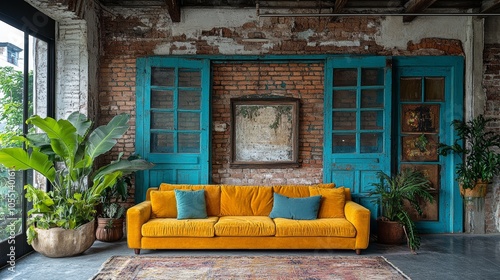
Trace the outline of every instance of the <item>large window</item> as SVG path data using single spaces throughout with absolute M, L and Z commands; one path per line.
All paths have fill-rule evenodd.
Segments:
M 21 142 L 15 140 L 14 136 L 26 133 L 33 128 L 26 126 L 26 119 L 32 115 L 54 116 L 54 59 L 55 55 L 54 46 L 55 25 L 54 21 L 21 0 L 8 4 L 3 0 L 0 4 L 0 43 L 4 51 L 0 60 L 0 147 L 23 146 Z M 31 184 L 40 188 L 46 188 L 46 181 L 30 171 L 22 171 L 16 172 L 0 167 L 0 252 L 0 267 L 15 265 L 15 261 L 31 249 L 26 242 L 26 220 L 28 207 L 24 194 L 24 185 Z

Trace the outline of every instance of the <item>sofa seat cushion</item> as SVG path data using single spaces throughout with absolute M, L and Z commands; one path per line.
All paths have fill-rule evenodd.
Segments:
M 141 230 L 142 236 L 149 237 L 214 237 L 214 226 L 219 218 L 211 216 L 205 219 L 190 219 L 178 220 L 175 218 L 156 218 L 150 220 L 143 225 Z
M 312 220 L 295 220 L 280 218 L 275 218 L 274 222 L 276 226 L 276 236 L 284 237 L 289 236 L 305 236 L 328 237 L 347 237 L 351 238 L 356 236 L 356 229 L 350 222 L 345 219 L 339 218 L 327 218 Z
M 219 218 L 219 221 L 215 225 L 215 235 L 218 236 L 275 236 L 275 225 L 272 219 L 266 216 L 224 216 Z

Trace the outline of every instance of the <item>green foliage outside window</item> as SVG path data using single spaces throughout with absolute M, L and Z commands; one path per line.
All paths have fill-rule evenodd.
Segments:
M 0 148 L 11 147 L 20 147 L 22 143 L 13 139 L 14 136 L 22 134 L 23 114 L 23 103 L 24 75 L 22 71 L 15 70 L 13 67 L 0 67 Z M 9 171 L 2 166 L 0 169 L 0 241 L 8 239 L 13 233 L 18 234 L 22 232 L 22 193 L 23 187 L 22 176 L 22 172 Z M 32 80 L 33 82 L 33 72 L 30 70 L 28 84 L 28 113 L 31 114 L 33 105 L 32 99 L 33 95 Z

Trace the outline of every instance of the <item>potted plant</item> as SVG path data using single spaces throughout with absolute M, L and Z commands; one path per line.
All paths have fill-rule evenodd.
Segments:
M 439 147 L 440 154 L 445 156 L 451 153 L 453 153 L 464 157 L 462 162 L 456 165 L 456 170 L 457 174 L 462 196 L 471 197 L 484 197 L 486 193 L 486 186 L 492 182 L 494 176 L 500 174 L 500 154 L 498 150 L 500 147 L 500 135 L 492 131 L 487 131 L 485 126 L 490 122 L 495 120 L 491 118 L 485 118 L 482 114 L 467 122 L 459 120 L 454 120 L 452 124 L 458 136 L 455 142 L 451 146 L 440 142 Z
M 395 244 L 403 243 L 405 236 L 409 247 L 413 254 L 420 246 L 420 237 L 417 232 L 415 224 L 411 218 L 410 211 L 415 210 L 420 215 L 422 215 L 421 202 L 433 202 L 433 195 L 430 193 L 431 187 L 430 181 L 423 175 L 421 171 L 410 169 L 405 169 L 394 175 L 390 176 L 381 171 L 376 174 L 380 181 L 371 185 L 375 187 L 370 193 L 370 196 L 377 196 L 376 201 L 380 203 L 382 216 L 377 220 L 378 224 L 378 241 L 382 243 Z M 406 205 L 409 205 L 410 209 L 408 209 Z
M 124 160 L 115 161 L 96 170 L 94 165 L 97 157 L 109 151 L 125 133 L 128 128 L 129 115 L 125 114 L 116 115 L 107 125 L 99 126 L 91 132 L 92 122 L 85 115 L 75 112 L 66 119 L 56 120 L 50 117 L 44 118 L 35 115 L 28 119 L 26 123 L 36 127 L 42 133 L 31 133 L 25 136 L 16 137 L 24 142 L 26 149 L 14 147 L 0 149 L 0 163 L 7 168 L 15 170 L 35 170 L 47 179 L 53 189 L 49 191 L 38 189 L 29 184 L 25 186 L 27 199 L 32 202 L 32 209 L 28 211 L 28 227 L 27 231 L 28 241 L 34 249 L 49 257 L 58 257 L 74 255 L 83 252 L 91 246 L 95 239 L 94 219 L 97 205 L 104 190 L 113 185 L 124 173 L 150 168 L 152 164 L 140 159 L 130 161 Z M 65 238 L 69 234 L 73 237 Z
M 128 197 L 129 188 L 132 184 L 132 172 L 118 178 L 115 184 L 109 188 L 106 189 L 101 197 L 99 214 L 97 220 L 96 239 L 105 242 L 112 242 L 121 240 L 123 236 L 123 224 L 126 207 L 122 204 L 125 203 Z M 128 158 L 127 160 L 133 160 L 138 159 L 138 156 L 134 155 Z M 119 160 L 122 158 L 122 152 L 119 156 Z

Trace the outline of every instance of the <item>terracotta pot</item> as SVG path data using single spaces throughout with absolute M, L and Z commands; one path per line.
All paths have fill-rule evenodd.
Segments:
M 98 218 L 98 225 L 96 231 L 96 239 L 101 241 L 108 242 L 113 242 L 121 240 L 123 236 L 123 218 L 118 219 L 104 218 Z
M 462 185 L 460 183 L 460 192 L 463 197 L 483 197 L 483 199 L 486 195 L 486 189 L 489 182 L 484 182 L 480 180 L 475 184 L 475 185 L 473 189 L 464 189 Z
M 378 228 L 378 242 L 384 244 L 388 244 L 397 245 L 405 243 L 405 235 L 403 227 L 399 222 L 390 221 L 382 220 L 377 220 Z
M 67 229 L 57 228 L 43 229 L 35 228 L 37 236 L 32 243 L 34 250 L 48 257 L 65 257 L 77 255 L 82 253 L 92 246 L 95 240 L 95 224 L 94 220 L 75 229 Z

